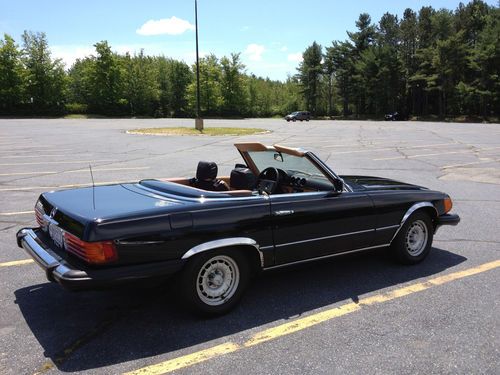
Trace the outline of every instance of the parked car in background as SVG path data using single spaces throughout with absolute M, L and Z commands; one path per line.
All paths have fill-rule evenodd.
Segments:
M 385 115 L 385 121 L 403 121 L 408 120 L 408 116 L 399 112 L 394 112 Z
M 263 271 L 365 250 L 388 247 L 399 262 L 406 264 L 420 263 L 430 253 L 434 234 L 442 225 L 456 225 L 460 219 L 457 214 L 451 214 L 452 200 L 447 194 L 415 185 L 379 177 L 338 175 L 313 153 L 303 149 L 249 142 L 234 144 L 245 162 L 235 166 L 230 175 L 218 177 L 216 164 L 212 162 L 199 162 L 195 178 L 149 179 L 135 182 L 48 192 L 41 194 L 35 206 L 37 227 L 21 229 L 17 234 L 17 241 L 42 268 L 47 278 L 71 290 L 100 288 L 122 282 L 134 283 L 144 279 L 171 277 L 180 290 L 181 296 L 192 309 L 210 315 L 225 313 L 235 306 L 253 274 Z
M 285 116 L 285 120 L 288 122 L 292 121 L 294 122 L 298 120 L 301 121 L 309 121 L 311 117 L 310 112 L 302 111 L 297 111 Z

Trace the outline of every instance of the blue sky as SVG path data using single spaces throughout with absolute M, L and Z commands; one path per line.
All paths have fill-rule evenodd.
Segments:
M 285 79 L 288 74 L 295 74 L 303 50 L 314 41 L 326 46 L 330 45 L 332 40 L 343 40 L 347 38 L 346 30 L 355 30 L 354 23 L 360 13 L 368 12 L 376 23 L 387 10 L 400 16 L 406 7 L 416 10 L 425 5 L 431 5 L 435 8 L 455 9 L 460 2 L 453 0 L 352 0 L 348 1 L 318 0 L 301 1 L 295 0 L 254 0 L 250 1 L 226 0 L 198 0 L 200 43 L 200 54 L 215 53 L 218 57 L 240 51 L 248 72 L 274 79 Z M 45 31 L 54 56 L 61 58 L 69 65 L 78 57 L 93 53 L 93 44 L 106 39 L 115 51 L 122 53 L 127 51 L 134 53 L 144 48 L 146 54 L 163 55 L 183 60 L 191 64 L 194 60 L 194 0 L 99 0 L 52 0 L 48 1 L 32 0 L 0 0 L 0 33 L 9 33 L 19 44 L 23 30 Z M 497 0 L 486 0 L 490 5 L 497 5 Z

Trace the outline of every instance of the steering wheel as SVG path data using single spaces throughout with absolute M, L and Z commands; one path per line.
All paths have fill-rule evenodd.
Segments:
M 280 175 L 278 169 L 274 167 L 268 167 L 261 171 L 257 179 L 257 190 L 271 194 L 275 193 L 279 185 L 280 179 Z

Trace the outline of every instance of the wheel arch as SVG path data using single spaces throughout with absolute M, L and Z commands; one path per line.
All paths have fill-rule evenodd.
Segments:
M 227 248 L 237 250 L 241 249 L 243 253 L 249 259 L 251 268 L 262 269 L 264 265 L 264 258 L 259 246 L 256 241 L 250 238 L 242 237 L 234 237 L 232 238 L 227 238 L 210 241 L 197 245 L 185 252 L 181 258 L 185 260 L 190 258 L 198 254 L 210 251 Z
M 438 212 L 435 206 L 430 202 L 426 201 L 424 202 L 419 202 L 414 204 L 407 210 L 402 219 L 398 228 L 391 239 L 390 243 L 392 243 L 405 223 L 412 214 L 418 211 L 422 211 L 427 213 L 430 217 L 432 221 L 434 231 L 436 228 L 436 220 L 438 216 Z

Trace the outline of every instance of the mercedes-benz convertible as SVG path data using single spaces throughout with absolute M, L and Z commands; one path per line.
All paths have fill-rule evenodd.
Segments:
M 145 279 L 175 277 L 186 303 L 196 311 L 213 315 L 227 312 L 238 302 L 252 275 L 258 272 L 370 249 L 387 247 L 398 261 L 405 264 L 414 264 L 423 260 L 429 253 L 436 230 L 443 225 L 456 225 L 460 219 L 457 214 L 451 214 L 452 202 L 447 194 L 422 187 L 389 179 L 363 176 L 339 176 L 311 151 L 277 145 L 269 146 L 258 143 L 240 143 L 235 145 L 243 159 L 228 176 L 217 177 L 218 169 L 214 162 L 199 162 L 195 177 L 143 180 L 139 182 L 82 188 L 42 193 L 36 203 L 35 210 L 38 227 L 21 229 L 17 234 L 17 241 L 44 270 L 48 279 L 72 290 L 95 289 L 126 282 L 133 283 Z

